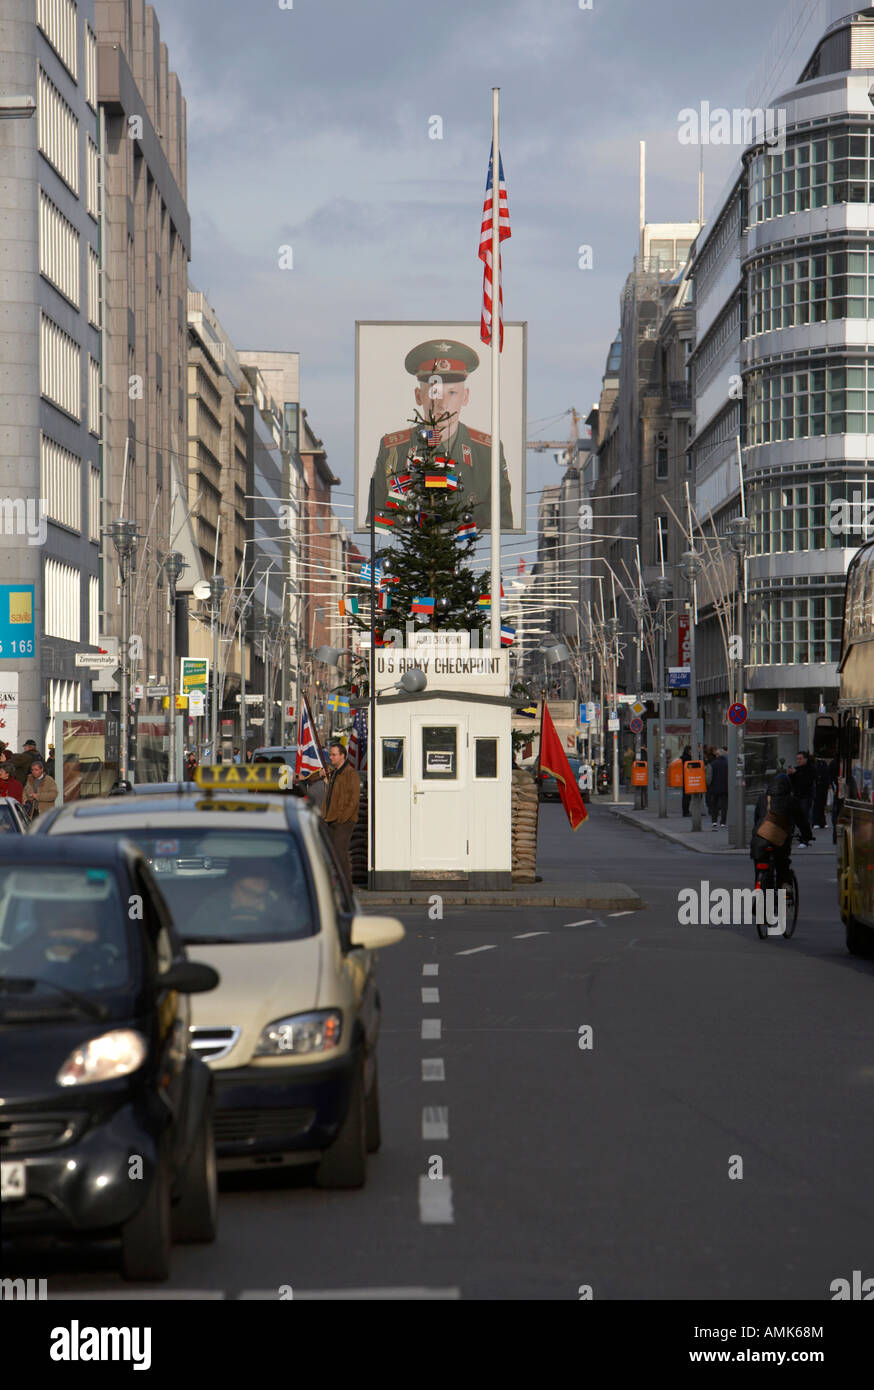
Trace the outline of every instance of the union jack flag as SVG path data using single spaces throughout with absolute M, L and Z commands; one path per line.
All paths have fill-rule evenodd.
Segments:
M 299 778 L 303 773 L 310 773 L 325 770 L 324 758 L 306 698 L 302 695 L 302 705 L 298 733 L 298 745 L 294 773 L 295 778 Z
M 493 190 L 493 145 L 489 162 L 478 257 L 484 262 L 483 287 L 483 300 L 481 316 L 481 340 L 488 345 L 492 342 L 493 294 L 492 241 L 493 231 L 492 206 Z M 507 196 L 502 160 L 499 158 L 499 243 L 511 236 Z M 498 278 L 499 294 L 498 298 L 499 352 L 503 347 L 503 307 L 501 281 L 501 258 L 499 253 Z
M 362 710 L 357 710 L 354 715 L 352 727 L 348 742 L 347 757 L 350 764 L 356 771 L 365 771 L 367 766 L 367 714 Z

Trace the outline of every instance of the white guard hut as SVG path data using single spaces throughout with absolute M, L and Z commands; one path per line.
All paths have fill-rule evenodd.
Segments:
M 369 752 L 375 798 L 375 856 L 371 857 L 373 888 L 392 889 L 462 886 L 484 890 L 512 886 L 511 845 L 512 702 L 509 695 L 509 652 L 436 644 L 433 633 L 430 642 L 415 647 L 379 649 L 375 654 L 376 711 Z M 428 686 L 415 695 L 394 689 L 406 671 L 416 668 L 423 670 Z

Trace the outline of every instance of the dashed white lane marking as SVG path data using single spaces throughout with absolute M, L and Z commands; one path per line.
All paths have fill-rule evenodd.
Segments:
M 563 924 L 567 927 L 573 927 L 592 924 L 596 919 L 584 919 L 584 920 L 571 923 Z
M 456 952 L 457 955 L 464 956 L 486 951 L 497 948 L 496 945 L 485 945 L 476 948 L 472 948 L 462 951 Z
M 434 1004 L 439 1003 L 439 989 L 435 987 L 423 987 L 421 990 L 421 1002 L 424 1004 Z
M 421 1023 L 421 1040 L 437 1040 L 441 1038 L 442 1025 L 440 1019 L 423 1019 Z
M 609 916 L 614 918 L 623 916 L 628 915 L 633 915 L 633 910 L 624 910 L 610 913 Z
M 445 1068 L 444 1059 L 440 1058 L 426 1059 L 423 1058 L 421 1063 L 422 1067 L 422 1081 L 437 1081 L 441 1082 L 445 1080 Z
M 440 1140 L 449 1138 L 449 1107 L 423 1107 L 422 1114 L 422 1139 L 427 1140 L 431 1139 Z
M 419 1202 L 420 1220 L 426 1224 L 454 1224 L 451 1180 L 448 1176 L 434 1180 L 423 1174 L 419 1180 Z
M 543 931 L 534 931 L 536 932 L 531 932 L 519 934 L 514 934 L 514 939 L 527 939 L 550 933 Z
M 114 1301 L 145 1300 L 155 1301 L 178 1300 L 223 1300 L 229 1297 L 225 1290 L 202 1290 L 179 1288 L 172 1290 L 157 1290 L 153 1288 L 144 1287 L 138 1290 L 120 1289 L 112 1289 L 100 1292 L 72 1290 L 70 1292 L 49 1294 L 49 1301 L 79 1300 L 110 1300 Z M 270 1296 L 276 1298 L 278 1292 L 274 1290 Z
M 439 965 L 435 963 L 430 963 L 426 964 L 423 964 L 422 971 L 422 976 L 436 976 L 439 972 Z
M 434 1288 L 410 1286 L 391 1288 L 362 1288 L 315 1290 L 293 1290 L 294 1300 L 440 1300 L 461 1299 L 460 1288 Z M 276 1301 L 278 1297 L 278 1290 L 245 1290 L 238 1295 L 240 1300 L 249 1300 Z

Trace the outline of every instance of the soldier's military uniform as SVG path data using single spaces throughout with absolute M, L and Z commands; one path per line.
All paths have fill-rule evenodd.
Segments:
M 460 484 L 463 489 L 461 497 L 480 532 L 491 530 L 491 435 L 471 428 L 459 421 L 455 433 L 450 439 L 440 442 L 440 451 L 455 460 Z M 422 384 L 435 375 L 446 381 L 463 381 L 479 362 L 477 354 L 464 344 L 449 341 L 421 343 L 407 355 L 405 366 Z M 377 513 L 385 509 L 388 495 L 388 481 L 391 476 L 409 470 L 408 454 L 415 451 L 412 427 L 382 436 L 374 470 L 374 500 Z M 513 525 L 509 473 L 501 444 L 501 529 L 510 529 Z M 434 416 L 439 419 L 440 409 L 439 400 L 434 401 Z

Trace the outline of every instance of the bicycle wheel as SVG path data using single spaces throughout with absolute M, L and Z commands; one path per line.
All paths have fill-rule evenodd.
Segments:
M 797 878 L 794 871 L 790 869 L 788 880 L 785 886 L 786 896 L 786 924 L 783 935 L 787 939 L 791 938 L 794 932 L 797 921 L 799 902 L 799 892 Z

